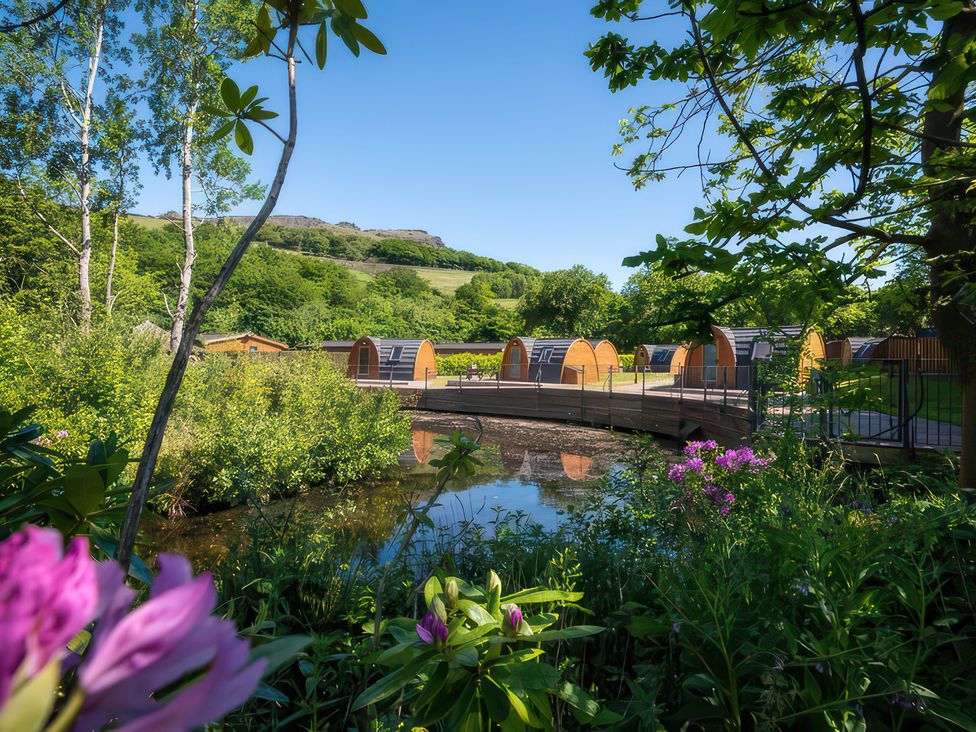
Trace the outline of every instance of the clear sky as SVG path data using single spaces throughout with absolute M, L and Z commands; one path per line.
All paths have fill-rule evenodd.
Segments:
M 524 262 L 545 270 L 581 264 L 608 274 L 619 286 L 628 274 L 620 259 L 652 246 L 655 234 L 679 234 L 701 197 L 699 179 L 691 175 L 636 191 L 609 153 L 618 136 L 618 121 L 636 104 L 665 101 L 668 91 L 652 83 L 611 95 L 601 74 L 592 73 L 582 52 L 609 27 L 589 15 L 589 0 L 508 0 L 491 3 L 451 0 L 371 0 L 369 25 L 385 43 L 390 54 L 382 58 L 365 52 L 358 60 L 332 37 L 328 65 L 322 73 L 305 65 L 299 71 L 299 138 L 296 152 L 276 213 L 315 216 L 332 222 L 346 220 L 365 228 L 421 228 L 440 236 L 451 246 L 502 259 Z M 243 87 L 256 82 L 279 111 L 285 96 L 281 63 L 261 60 L 236 67 L 229 74 Z M 153 215 L 179 206 L 179 182 L 147 178 L 138 211 Z M 255 174 L 266 182 L 272 176 L 280 145 L 267 134 L 256 135 Z M 259 203 L 249 201 L 234 213 L 255 213 Z

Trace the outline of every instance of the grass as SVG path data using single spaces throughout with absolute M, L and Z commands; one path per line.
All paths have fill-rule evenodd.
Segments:
M 423 267 L 406 267 L 413 270 L 430 284 L 432 288 L 447 296 L 451 296 L 460 286 L 470 282 L 476 272 L 460 270 Z
M 147 216 L 135 214 L 129 214 L 128 217 L 131 221 L 148 229 L 156 230 L 160 230 L 170 225 L 170 222 L 158 217 Z
M 962 418 L 962 396 L 959 384 L 950 375 L 911 375 L 908 381 L 908 402 L 912 410 L 918 409 L 917 418 L 946 422 L 961 426 Z M 834 392 L 842 397 L 842 407 L 869 410 L 894 415 L 898 414 L 899 380 L 879 373 L 869 373 L 840 383 Z

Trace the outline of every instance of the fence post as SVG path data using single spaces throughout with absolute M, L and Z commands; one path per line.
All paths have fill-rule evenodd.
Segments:
M 609 391 L 611 398 L 613 394 L 613 369 L 611 365 L 609 375 Z
M 908 360 L 902 358 L 899 377 L 899 417 L 902 447 L 907 450 L 913 448 L 913 443 L 911 407 L 909 403 L 908 375 Z
M 684 384 L 685 366 L 680 364 L 679 369 L 679 402 L 683 400 L 683 388 Z
M 725 366 L 723 376 L 723 410 L 724 412 L 727 408 L 728 378 L 728 366 Z
M 759 387 L 757 375 L 757 369 L 753 366 L 746 366 L 750 370 L 748 379 L 750 384 L 749 395 L 749 405 L 754 415 L 754 426 L 757 431 L 762 423 L 760 399 L 759 398 Z
M 425 393 L 427 391 L 428 387 L 428 385 L 429 367 L 425 367 L 424 389 Z
M 642 398 L 646 393 L 646 368 L 642 370 Z M 635 375 L 635 382 L 636 380 L 636 373 Z

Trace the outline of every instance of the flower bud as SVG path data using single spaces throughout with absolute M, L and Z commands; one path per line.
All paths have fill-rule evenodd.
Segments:
M 524 621 L 523 615 L 517 604 L 510 604 L 506 606 L 504 618 L 506 629 L 516 634 L 518 633 Z
M 434 596 L 431 601 L 429 607 L 429 611 L 433 613 L 442 621 L 446 621 L 447 617 L 446 607 L 439 596 Z
M 448 599 L 449 606 L 453 609 L 457 607 L 459 595 L 459 588 L 455 578 L 448 581 L 445 589 L 445 593 Z
M 497 574 L 493 570 L 489 570 L 487 589 L 489 593 L 496 589 L 501 590 L 501 581 Z

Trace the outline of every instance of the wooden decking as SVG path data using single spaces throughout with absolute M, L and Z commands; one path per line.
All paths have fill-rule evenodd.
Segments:
M 704 401 L 678 400 L 666 395 L 631 393 L 608 393 L 600 391 L 548 386 L 536 389 L 523 386 L 496 386 L 423 389 L 404 384 L 396 386 L 406 406 L 424 410 L 571 422 L 593 426 L 643 431 L 678 440 L 685 440 L 693 437 L 714 439 L 724 445 L 739 445 L 751 435 L 754 426 L 752 412 L 742 407 L 723 405 L 721 401 Z

